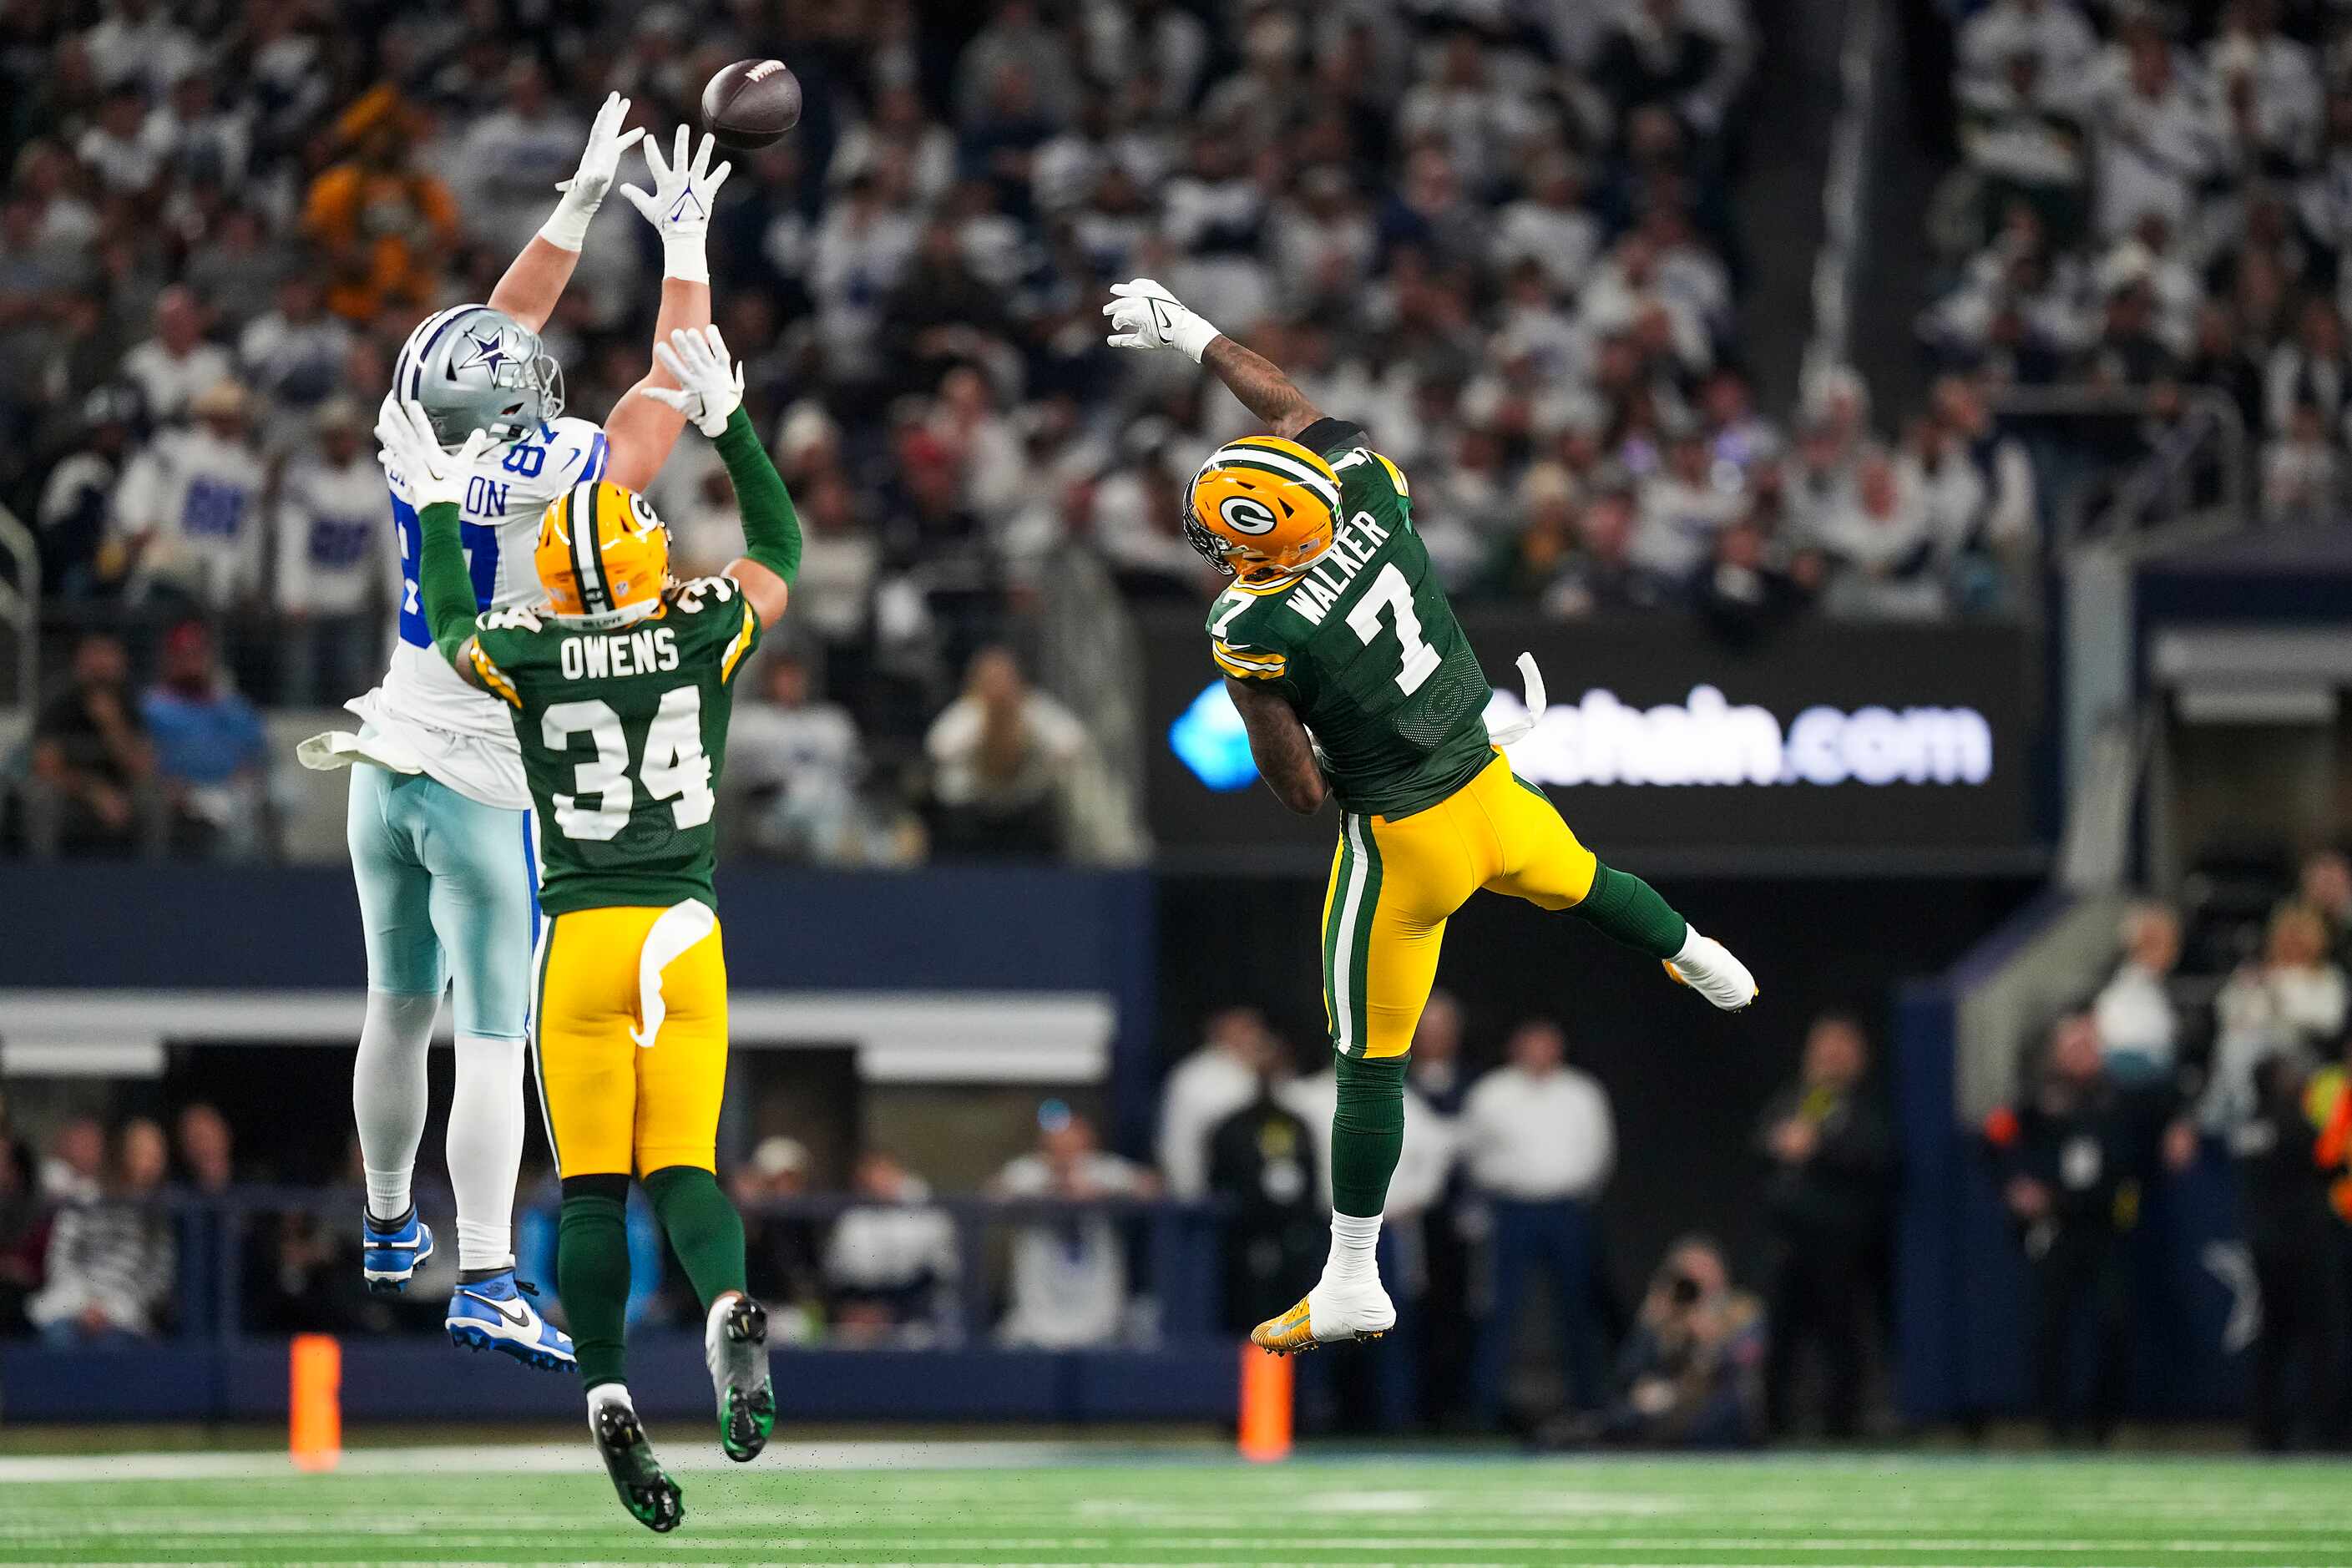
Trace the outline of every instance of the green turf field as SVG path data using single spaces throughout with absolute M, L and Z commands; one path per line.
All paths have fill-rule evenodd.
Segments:
M 177 1456 L 120 1459 L 93 1479 L 35 1479 L 93 1462 L 0 1460 L 0 1561 L 17 1563 L 774 1563 L 946 1564 L 1055 1563 L 1858 1564 L 2096 1568 L 2115 1564 L 2352 1565 L 2352 1466 L 2205 1460 L 1856 1458 L 1669 1461 L 1357 1457 L 1249 1468 L 1202 1452 L 1181 1454 L 1018 1447 L 782 1449 L 748 1469 L 693 1468 L 682 1475 L 688 1517 L 678 1533 L 656 1538 L 622 1515 L 582 1447 L 355 1452 L 336 1476 L 296 1477 L 268 1456 Z

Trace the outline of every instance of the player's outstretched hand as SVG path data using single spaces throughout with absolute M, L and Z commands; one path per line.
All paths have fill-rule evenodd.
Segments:
M 653 353 L 659 366 L 680 384 L 677 388 L 646 386 L 644 395 L 680 411 L 707 436 L 714 438 L 725 430 L 731 414 L 744 401 L 745 372 L 742 363 L 732 362 L 718 325 L 710 324 L 700 329 L 675 329 L 667 342 L 656 342 Z
M 423 406 L 414 399 L 385 398 L 375 431 L 381 445 L 379 458 L 388 473 L 405 481 L 410 503 L 419 510 L 439 503 L 462 504 L 474 465 L 491 439 L 487 431 L 475 430 L 455 452 L 443 447 Z
M 639 144 L 652 178 L 653 190 L 625 184 L 620 191 L 667 242 L 675 238 L 691 238 L 698 242 L 706 233 L 716 195 L 732 170 L 730 163 L 710 163 L 717 142 L 707 133 L 697 147 L 690 147 L 690 131 L 682 124 L 676 132 L 673 155 L 666 161 L 655 139 L 648 137 Z
M 620 154 L 645 136 L 643 128 L 622 130 L 632 106 L 631 100 L 614 91 L 607 96 L 593 121 L 576 173 L 555 188 L 566 195 L 567 204 L 593 213 L 605 196 L 617 175 Z
M 1181 303 L 1165 287 L 1152 279 L 1140 278 L 1110 287 L 1111 300 L 1102 309 L 1114 329 L 1106 341 L 1112 347 L 1152 349 L 1174 347 L 1198 363 L 1210 342 L 1220 334 L 1213 326 Z

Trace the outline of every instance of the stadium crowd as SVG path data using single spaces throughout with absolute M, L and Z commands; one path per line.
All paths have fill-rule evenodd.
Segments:
M 1402 1163 L 1391 1190 L 1381 1267 L 1399 1284 L 1400 1324 L 1377 1358 L 1348 1358 L 1335 1387 L 1313 1384 L 1311 1417 L 1388 1430 L 1512 1428 L 1548 1444 L 1744 1447 L 1776 1433 L 1862 1431 L 1885 1290 L 1891 1136 L 1864 1081 L 1868 1049 L 1858 1024 L 1832 1015 L 1812 1026 L 1801 1078 L 1764 1110 L 1755 1142 L 1773 1249 L 1773 1281 L 1761 1296 L 1737 1285 L 1725 1245 L 1696 1234 L 1671 1244 L 1633 1306 L 1622 1301 L 1598 1210 L 1616 1158 L 1611 1100 L 1600 1081 L 1570 1063 L 1562 1029 L 1543 1018 L 1515 1026 L 1484 1071 L 1466 1059 L 1463 1008 L 1440 992 L 1415 1038 Z M 357 1178 L 355 1148 L 338 1170 L 249 1160 L 219 1109 L 131 1091 L 112 1131 L 88 1112 L 47 1119 L 38 1152 L 0 1108 L 0 1335 L 37 1334 L 59 1346 L 209 1331 L 221 1292 L 209 1269 L 231 1268 L 239 1327 L 247 1332 L 432 1331 L 453 1274 L 436 1259 L 405 1298 L 372 1297 L 361 1289 L 355 1238 L 336 1210 L 259 1208 L 228 1247 L 201 1200 L 275 1179 L 318 1186 L 324 1197 Z M 1004 1247 L 974 1246 L 928 1182 L 891 1150 L 869 1146 L 830 1173 L 793 1137 L 761 1137 L 725 1173 L 748 1215 L 751 1279 L 790 1342 L 852 1347 L 955 1345 L 977 1327 L 1004 1344 L 1047 1349 L 1149 1344 L 1161 1331 L 1163 1292 L 1138 1226 L 1110 1212 L 1010 1213 L 995 1226 Z M 1056 1100 L 1039 1106 L 1034 1147 L 1013 1152 L 973 1195 L 1013 1203 L 1166 1198 L 1216 1205 L 1224 1291 L 1206 1329 L 1241 1332 L 1317 1266 L 1327 1224 L 1329 1129 L 1337 1088 L 1327 1057 L 1309 1074 L 1254 1007 L 1224 1008 L 1166 1079 L 1150 1163 L 1106 1152 L 1087 1114 Z M 691 1330 L 701 1317 L 642 1199 L 632 1198 L 633 1322 Z M 542 1167 L 525 1171 L 516 1220 L 520 1271 L 552 1288 L 556 1184 Z M 1530 1359 L 1524 1313 L 1549 1302 L 1541 1352 Z M 809 1196 L 847 1200 L 824 1214 L 792 1207 Z M 988 1326 L 965 1317 L 976 1282 Z
M 1959 7 L 1954 72 L 1961 163 L 1945 190 L 1941 230 L 1948 276 L 1921 324 L 1922 337 L 1945 362 L 2027 386 L 2067 383 L 2140 395 L 2134 426 L 2086 452 L 2098 464 L 2179 448 L 2215 416 L 2237 422 L 2258 450 L 2259 506 L 2271 520 L 2313 521 L 2341 503 L 2347 477 L 2346 243 L 2352 219 L 2344 180 L 2352 151 L 2352 34 L 2339 7 L 2237 0 L 2217 5 L 2077 5 L 2074 0 L 1996 0 Z
M 2120 922 L 2112 973 L 2086 978 L 2083 992 L 2022 1054 L 2016 1096 L 1985 1122 L 1984 1144 L 2038 1289 L 2034 1397 L 2053 1433 L 2105 1435 L 2119 1420 L 2147 1279 L 2135 1270 L 2135 1233 L 2151 1189 L 2201 1160 L 2233 1162 L 2248 1270 L 2263 1307 L 2252 1342 L 2251 1427 L 2263 1448 L 2340 1444 L 2352 1431 L 2352 860 L 2332 848 L 2307 856 L 2292 879 L 2262 857 L 2200 866 L 2186 882 L 2182 907 L 2152 899 L 2131 903 Z
M 1557 1025 L 1538 1017 L 1471 1045 L 1461 1005 L 1440 991 L 1412 1042 L 1402 1151 L 1380 1247 L 1400 1321 L 1377 1355 L 1319 1360 L 1307 1384 L 1308 1419 L 1381 1430 L 1510 1428 L 1550 1446 L 1744 1447 L 1774 1436 L 1854 1437 L 1885 1426 L 1894 1212 L 1905 1160 L 1861 1022 L 1829 1013 L 1805 1030 L 1796 1074 L 1756 1116 L 1754 1202 L 1724 1211 L 1730 1247 L 1702 1235 L 1675 1240 L 1631 1300 L 1602 1215 L 1618 1152 L 1611 1099 Z M 2019 1345 L 2033 1405 L 2057 1441 L 2106 1438 L 2125 1415 L 2135 1340 L 2180 1312 L 2142 1227 L 2169 1183 L 2232 1165 L 2247 1277 L 2264 1304 L 2251 1334 L 2249 1428 L 2263 1448 L 2340 1445 L 2352 1419 L 2352 859 L 2317 852 L 2284 883 L 2266 864 L 2201 866 L 2181 905 L 2135 901 L 2118 924 L 2114 958 L 2021 1049 L 2015 1094 L 1984 1121 L 1975 1155 L 1982 1186 L 2008 1220 L 2032 1287 Z M 1009 1212 L 974 1231 L 947 1200 L 1176 1200 L 1215 1205 L 1223 1290 L 1206 1326 L 1239 1333 L 1312 1272 L 1324 1247 L 1334 1079 L 1323 1049 L 1281 1039 L 1253 1006 L 1217 1011 L 1165 1076 L 1149 1162 L 1106 1151 L 1089 1113 L 1055 1100 L 1039 1106 L 1032 1147 L 1000 1149 L 994 1175 L 945 1193 L 888 1148 L 850 1152 L 831 1170 L 791 1136 L 758 1138 L 725 1171 L 750 1220 L 751 1274 L 794 1343 L 907 1346 L 965 1343 L 973 1332 L 1039 1349 L 1150 1344 L 1162 1331 L 1166 1266 L 1141 1222 L 1115 1211 Z M 133 1095 L 111 1132 L 87 1115 L 47 1120 L 37 1149 L 0 1114 L 0 1331 L 68 1342 L 201 1329 L 218 1292 L 202 1282 L 224 1256 L 203 1215 L 158 1205 L 280 1177 L 332 1191 L 356 1171 L 256 1166 L 218 1110 Z M 309 1209 L 258 1215 L 229 1261 L 247 1331 L 434 1328 L 436 1279 L 404 1301 L 362 1293 L 349 1227 Z M 700 1320 L 647 1212 L 632 1214 L 638 1322 L 689 1329 Z M 554 1182 L 542 1169 L 525 1173 L 516 1243 L 525 1274 L 552 1279 Z M 1758 1270 L 1752 1291 L 1733 1274 L 1735 1258 Z
M 1878 441 L 1858 377 L 1826 374 L 1792 411 L 1757 408 L 1736 325 L 1744 246 L 1732 216 L 1755 36 L 1741 0 L 1596 0 L 1505 15 L 1487 5 L 1013 0 L 953 12 L 896 0 L 638 6 L 14 0 L 1 7 L 0 500 L 35 525 L 54 630 L 131 628 L 133 664 L 190 616 L 211 626 L 226 685 L 268 705 L 339 703 L 374 678 L 395 574 L 368 425 L 399 342 L 430 308 L 481 297 L 536 225 L 604 91 L 633 94 L 641 123 L 690 121 L 709 72 L 742 54 L 782 53 L 807 93 L 800 128 L 770 150 L 739 154 L 710 236 L 719 319 L 751 360 L 751 398 L 809 527 L 787 712 L 814 777 L 758 834 L 773 851 L 885 862 L 917 852 L 909 801 L 944 843 L 1086 849 L 1089 826 L 1034 810 L 1074 753 L 1065 725 L 1031 703 L 1024 764 L 982 784 L 1024 801 L 996 816 L 961 809 L 955 703 L 1003 689 L 982 654 L 1071 573 L 1104 574 L 1131 599 L 1198 600 L 1210 583 L 1176 526 L 1190 467 L 1246 416 L 1187 367 L 1112 360 L 1097 313 L 1109 280 L 1149 273 L 1290 368 L 1322 405 L 1360 417 L 1413 480 L 1418 523 L 1454 590 L 1556 614 L 1691 614 L 1729 638 L 1753 637 L 1794 614 L 1926 616 L 2012 604 L 2002 565 L 2034 542 L 2032 468 L 1992 424 L 1974 363 L 1953 374 L 1898 444 Z M 575 412 L 599 418 L 643 370 L 655 292 L 648 237 L 617 213 L 600 224 L 549 333 Z M 688 441 L 653 488 L 684 572 L 714 569 L 734 552 L 732 499 L 710 454 Z M 115 842 L 252 844 L 189 824 L 191 789 L 129 776 L 69 805 Z M 184 774 L 158 732 L 153 774 L 215 795 L 248 786 L 226 746 Z M 120 773 L 134 774 L 128 721 L 98 726 Z

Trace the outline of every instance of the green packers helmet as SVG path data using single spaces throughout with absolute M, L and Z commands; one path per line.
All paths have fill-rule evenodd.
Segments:
M 476 430 L 486 430 L 500 441 L 514 439 L 560 416 L 563 407 L 562 372 L 538 335 L 505 313 L 482 304 L 468 304 L 446 309 L 426 319 L 412 332 L 394 364 L 394 395 L 421 402 L 442 445 L 456 447 Z

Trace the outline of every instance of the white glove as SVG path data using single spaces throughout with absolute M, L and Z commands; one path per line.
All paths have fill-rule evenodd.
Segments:
M 646 386 L 642 394 L 685 414 L 707 437 L 715 438 L 726 429 L 731 414 L 744 400 L 745 372 L 741 363 L 731 362 L 719 327 L 715 323 L 699 329 L 676 329 L 667 342 L 656 342 L 653 353 L 658 366 L 680 384 L 677 388 Z
M 588 226 L 616 177 L 619 154 L 645 136 L 642 129 L 621 130 L 630 110 L 632 100 L 610 92 L 594 119 L 576 173 L 555 187 L 563 194 L 554 212 L 541 230 L 539 236 L 558 247 L 576 253 L 583 248 Z
M 1110 288 L 1111 300 L 1104 306 L 1102 314 L 1109 318 L 1115 331 L 1106 339 L 1109 346 L 1150 349 L 1174 346 L 1197 364 L 1210 342 L 1221 334 L 1213 325 L 1181 303 L 1168 289 L 1155 280 L 1141 278 Z
M 673 157 L 667 162 L 650 136 L 639 144 L 652 176 L 652 192 L 632 185 L 622 186 L 622 193 L 661 235 L 665 251 L 665 276 L 708 285 L 709 278 L 704 243 L 717 193 L 732 170 L 725 161 L 710 168 L 716 141 L 706 133 L 689 163 L 689 130 L 682 125 L 677 130 Z
M 444 503 L 462 505 L 476 461 L 492 440 L 488 431 L 477 430 L 455 452 L 442 448 L 423 406 L 415 401 L 385 399 L 374 434 L 382 444 L 379 458 L 396 490 L 404 487 L 409 503 L 420 512 L 429 506 Z

